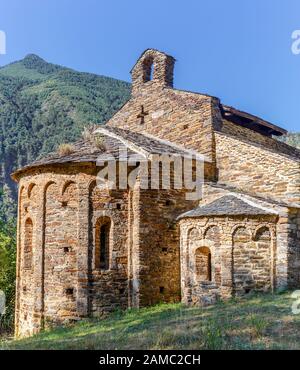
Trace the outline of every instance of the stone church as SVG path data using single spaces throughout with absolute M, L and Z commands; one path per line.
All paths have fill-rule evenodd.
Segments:
M 173 73 L 175 58 L 153 49 L 147 49 L 132 68 L 132 94 L 130 100 L 106 123 L 88 137 L 83 138 L 65 152 L 57 152 L 16 171 L 12 176 L 19 186 L 16 315 L 16 336 L 25 336 L 36 332 L 49 323 L 62 323 L 100 315 L 117 308 L 140 307 L 164 301 L 181 301 L 187 304 L 210 304 L 233 295 L 244 295 L 254 291 L 266 292 L 300 286 L 300 151 L 274 138 L 286 134 L 285 130 L 260 118 L 225 105 L 216 97 L 173 88 Z M 98 187 L 97 175 L 101 169 L 98 160 L 107 154 L 121 167 L 120 146 L 132 155 L 138 154 L 149 164 L 156 155 L 173 154 L 179 156 L 195 153 L 203 158 L 202 194 L 200 199 L 187 199 L 187 188 L 172 185 L 168 188 L 159 185 L 157 189 L 142 187 L 138 174 L 134 186 Z M 139 162 L 128 164 L 129 172 L 138 170 Z

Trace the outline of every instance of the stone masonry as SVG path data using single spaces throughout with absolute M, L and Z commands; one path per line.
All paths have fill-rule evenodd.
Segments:
M 154 49 L 148 49 L 140 57 L 132 70 L 132 97 L 104 126 L 93 133 L 92 138 L 101 135 L 101 145 L 91 138 L 78 141 L 68 153 L 52 153 L 47 157 L 18 170 L 12 175 L 19 185 L 16 314 L 16 336 L 29 336 L 48 326 L 102 315 L 117 308 L 140 307 L 164 301 L 182 301 L 186 304 L 206 305 L 236 295 L 244 295 L 254 291 L 264 292 L 300 286 L 300 151 L 273 138 L 285 134 L 283 129 L 252 115 L 224 105 L 216 97 L 173 89 L 174 58 Z M 140 155 L 150 168 L 156 155 L 172 154 L 181 157 L 196 154 L 202 158 L 204 174 L 203 194 L 200 200 L 187 200 L 188 189 L 175 187 L 174 169 L 170 168 L 171 187 L 166 188 L 162 181 L 157 189 L 144 188 L 139 170 L 141 162 L 123 164 L 120 154 L 120 147 L 131 155 Z M 116 187 L 98 186 L 97 175 L 109 161 L 98 162 L 104 155 L 113 158 L 116 168 L 126 170 L 130 174 L 139 173 L 133 186 L 121 186 L 121 178 L 116 177 Z

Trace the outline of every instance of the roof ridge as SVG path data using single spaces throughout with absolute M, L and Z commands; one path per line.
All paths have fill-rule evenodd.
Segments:
M 122 131 L 129 134 L 139 135 L 146 138 L 153 140 L 189 155 L 194 156 L 199 160 L 209 162 L 211 162 L 208 157 L 194 150 L 185 148 L 182 146 L 169 141 L 164 139 L 159 138 L 146 132 L 142 133 L 136 131 L 124 129 L 118 127 L 108 126 L 97 128 L 94 133 L 100 132 L 105 134 L 106 132 L 110 136 L 115 138 L 119 140 L 124 144 L 128 146 L 132 145 L 138 153 L 139 147 L 140 149 L 139 145 L 134 143 L 128 138 L 125 139 L 120 135 L 118 133 L 112 132 L 113 130 Z M 144 150 L 145 154 L 147 154 L 149 159 L 151 159 L 151 152 Z
M 233 194 L 240 194 L 244 196 L 245 197 L 249 197 L 258 201 L 274 205 L 278 207 L 285 208 L 300 208 L 300 205 L 293 203 L 288 204 L 286 201 L 282 200 L 278 200 L 271 198 L 267 197 L 267 194 L 263 195 L 249 192 L 248 190 L 244 189 L 237 188 L 237 187 L 231 184 L 224 183 L 218 182 L 211 182 L 211 181 L 207 183 L 207 185 L 212 187 L 225 190 Z
M 275 210 L 265 209 L 262 207 L 257 205 L 253 202 L 246 201 L 240 197 L 238 197 L 234 194 L 228 194 L 218 197 L 220 198 L 215 199 L 209 203 L 203 205 L 199 205 L 195 208 L 178 216 L 177 220 L 187 217 L 193 217 L 226 216 L 234 216 L 247 215 L 251 216 L 262 215 L 276 216 L 279 214 L 274 211 Z M 232 198 L 239 202 L 233 203 Z
M 113 133 L 110 131 L 111 127 L 109 129 L 106 127 L 99 127 L 93 132 L 95 133 L 99 133 L 106 134 L 106 135 L 119 141 L 127 147 L 132 150 L 146 158 L 149 158 L 150 154 L 148 150 L 142 149 L 137 145 L 130 142 L 126 139 L 117 134 Z
M 245 197 L 243 194 L 239 194 L 231 192 L 227 195 L 224 195 L 224 197 L 228 196 L 232 196 L 246 203 L 252 207 L 261 209 L 261 210 L 272 213 L 273 214 L 278 214 L 274 209 L 268 208 L 263 206 L 259 204 L 254 201 L 252 201 L 246 198 Z

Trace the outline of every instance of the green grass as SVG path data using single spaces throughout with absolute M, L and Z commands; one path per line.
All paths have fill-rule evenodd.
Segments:
M 44 332 L 30 338 L 13 341 L 3 341 L 0 348 L 15 349 L 137 349 L 300 349 L 300 315 L 293 315 L 291 311 L 292 302 L 289 292 L 279 295 L 255 295 L 242 299 L 233 299 L 225 303 L 220 302 L 214 306 L 204 308 L 194 307 L 188 308 L 178 304 L 163 304 L 139 310 L 134 309 L 123 312 L 115 312 L 105 319 L 100 320 L 85 320 L 71 326 L 58 328 Z

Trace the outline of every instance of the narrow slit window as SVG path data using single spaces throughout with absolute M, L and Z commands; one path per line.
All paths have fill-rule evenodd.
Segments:
M 103 220 L 99 220 L 96 226 L 96 244 L 95 263 L 95 267 L 102 270 L 108 270 L 109 268 L 109 262 L 110 240 L 110 220 L 105 219 Z

